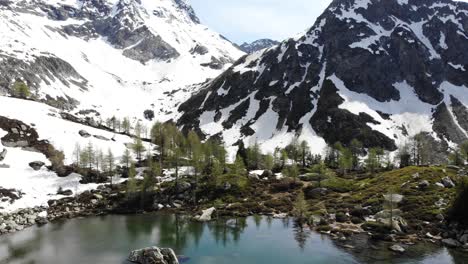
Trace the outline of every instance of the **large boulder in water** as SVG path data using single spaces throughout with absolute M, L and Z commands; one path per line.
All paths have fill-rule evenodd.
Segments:
M 203 222 L 211 221 L 212 219 L 212 215 L 215 211 L 216 209 L 213 207 L 202 211 L 203 212 L 201 216 L 198 216 L 194 218 L 197 220 Z
M 179 264 L 177 257 L 172 249 L 168 248 L 159 248 L 154 246 L 146 248 L 132 251 L 127 259 L 131 262 L 142 264 Z

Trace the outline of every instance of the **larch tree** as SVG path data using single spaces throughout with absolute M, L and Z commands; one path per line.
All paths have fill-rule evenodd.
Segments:
M 28 86 L 22 81 L 16 81 L 13 85 L 13 92 L 15 96 L 20 98 L 27 99 L 30 95 L 30 90 Z
M 132 159 L 130 151 L 129 151 L 127 147 L 124 151 L 124 152 L 121 158 L 121 163 L 125 165 L 127 167 L 125 168 L 130 168 L 131 163 L 133 162 Z
M 109 148 L 105 157 L 105 162 L 107 165 L 107 172 L 110 178 L 110 182 L 112 188 L 113 185 L 113 180 L 114 174 L 115 160 L 114 156 L 110 148 Z
M 303 140 L 300 144 L 300 149 L 302 164 L 302 168 L 305 168 L 307 164 L 306 161 L 307 161 L 307 157 L 310 151 L 310 149 L 309 145 L 307 141 Z

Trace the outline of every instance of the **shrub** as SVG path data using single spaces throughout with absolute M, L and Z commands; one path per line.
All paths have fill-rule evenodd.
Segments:
M 30 92 L 29 88 L 24 82 L 20 81 L 16 81 L 13 85 L 13 92 L 14 96 L 22 98 L 27 98 L 30 96 Z

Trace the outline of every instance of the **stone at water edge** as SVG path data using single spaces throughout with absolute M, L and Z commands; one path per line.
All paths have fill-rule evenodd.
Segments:
M 213 207 L 202 211 L 202 215 L 200 216 L 195 217 L 195 219 L 202 222 L 211 221 L 212 217 L 212 215 L 216 209 Z
M 168 248 L 159 248 L 154 246 L 150 247 L 133 251 L 129 254 L 128 259 L 130 262 L 142 264 L 179 264 L 177 257 L 172 249 Z
M 456 248 L 462 246 L 462 244 L 458 241 L 454 239 L 450 238 L 446 239 L 443 239 L 442 242 L 443 245 L 450 248 Z
M 394 245 L 389 248 L 389 249 L 394 252 L 400 253 L 404 253 L 406 251 L 402 246 L 398 245 Z
M 274 213 L 273 218 L 281 219 L 284 219 L 288 217 L 288 214 L 284 213 L 280 213 L 279 214 L 275 214 Z

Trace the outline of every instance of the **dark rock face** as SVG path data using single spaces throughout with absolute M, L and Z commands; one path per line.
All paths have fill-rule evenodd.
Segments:
M 76 86 L 80 89 L 86 90 L 87 88 L 88 81 L 79 74 L 76 71 L 69 63 L 59 58 L 50 55 L 36 56 L 32 62 L 25 61 L 12 57 L 0 55 L 0 89 L 11 93 L 11 84 L 20 79 L 24 80 L 33 91 L 39 89 L 38 85 L 42 82 L 48 85 L 57 80 L 67 87 Z M 61 103 L 57 100 L 54 102 L 50 102 L 52 105 L 62 109 L 71 109 L 75 107 L 77 103 L 73 98 L 62 98 Z
M 203 87 L 200 92 L 181 105 L 179 109 L 183 114 L 178 123 L 186 129 L 193 129 L 211 136 L 221 131 L 203 131 L 199 126 L 211 122 L 221 124 L 224 130 L 236 126 L 240 133 L 239 140 L 259 133 L 254 128 L 261 118 L 269 114 L 268 123 L 273 124 L 277 130 L 292 132 L 299 136 L 305 128 L 311 126 L 316 134 L 330 144 L 340 141 L 346 145 L 354 138 L 362 140 L 367 148 L 377 146 L 392 150 L 409 135 L 408 131 L 422 129 L 418 126 L 408 130 L 409 126 L 414 125 L 412 120 L 401 121 L 400 115 L 410 113 L 419 116 L 427 116 L 426 120 L 435 119 L 433 129 L 440 138 L 458 143 L 466 139 L 467 101 L 458 95 L 468 92 L 468 71 L 466 47 L 468 43 L 468 4 L 446 0 L 408 0 L 408 5 L 401 1 L 379 1 L 335 0 L 317 20 L 316 24 L 302 37 L 288 40 L 273 48 L 241 58 L 227 71 Z M 367 107 L 352 112 L 344 105 L 349 100 L 356 100 Z M 421 109 L 405 110 L 414 106 L 413 100 L 421 104 Z M 458 86 L 458 91 L 446 88 L 447 84 Z M 451 107 L 442 104 L 451 100 Z M 375 131 L 377 126 L 387 127 Z M 207 120 L 207 113 L 213 113 Z
M 249 54 L 268 48 L 272 47 L 276 45 L 280 44 L 280 42 L 274 40 L 268 39 L 260 39 L 255 41 L 254 41 L 251 43 L 244 43 L 238 47 L 241 49 L 241 50 Z

